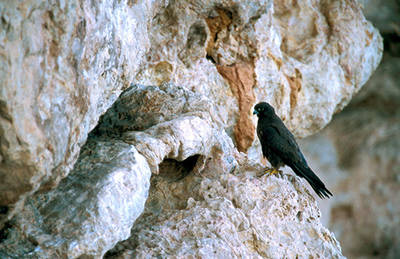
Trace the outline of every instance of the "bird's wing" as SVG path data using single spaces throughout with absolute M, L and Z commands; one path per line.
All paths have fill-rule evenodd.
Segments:
M 286 165 L 290 166 L 294 163 L 306 163 L 305 159 L 300 150 L 294 138 L 286 128 L 281 129 L 274 125 L 269 125 L 263 129 L 262 136 L 263 141 L 262 146 L 267 145 L 269 149 L 277 155 Z

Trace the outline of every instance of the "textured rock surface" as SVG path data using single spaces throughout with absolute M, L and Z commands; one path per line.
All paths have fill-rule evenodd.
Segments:
M 382 50 L 382 41 L 377 31 L 363 16 L 356 2 L 352 1 L 324 1 L 320 2 L 300 1 L 252 1 L 248 2 L 230 1 L 199 1 L 193 2 L 173 1 L 151 23 L 156 32 L 151 39 L 152 47 L 147 54 L 148 62 L 137 78 L 139 82 L 146 85 L 169 81 L 210 97 L 216 103 L 218 114 L 228 129 L 229 135 L 233 135 L 232 126 L 238 132 L 244 125 L 248 125 L 251 104 L 255 101 L 266 100 L 279 109 L 279 113 L 289 127 L 299 136 L 306 136 L 319 130 L 329 122 L 333 113 L 342 109 L 366 81 L 379 63 Z M 219 72 L 234 67 L 242 66 L 248 64 L 254 72 L 255 81 L 253 87 L 238 82 L 232 85 L 230 76 Z M 243 150 L 247 150 L 251 142 L 251 133 L 243 130 L 242 134 L 236 134 L 235 143 Z M 242 86 L 246 91 L 237 91 L 237 85 Z M 252 88 L 255 99 L 251 98 L 253 94 L 248 92 Z M 244 136 L 244 140 L 237 136 Z
M 67 175 L 77 158 L 80 148 L 86 139 L 88 132 L 95 126 L 100 115 L 106 111 L 116 99 L 123 88 L 128 86 L 139 66 L 149 46 L 147 22 L 153 15 L 151 11 L 157 9 L 158 3 L 139 2 L 134 5 L 115 1 L 92 2 L 88 1 L 52 1 L 48 2 L 38 1 L 1 1 L 0 6 L 0 115 L 0 205 L 9 205 L 19 201 L 21 206 L 24 197 L 39 189 L 49 189 Z
M 379 62 L 382 48 L 380 35 L 365 19 L 354 1 L 324 1 L 320 4 L 312 2 L 266 1 L 243 2 L 237 1 L 172 1 L 168 3 L 140 1 L 134 3 L 130 1 L 93 3 L 89 1 L 72 1 L 65 3 L 42 3 L 36 0 L 18 4 L 11 2 L 1 3 L 1 30 L 0 39 L 2 68 L 0 74 L 2 89 L 0 93 L 1 117 L 1 172 L 2 177 L 0 203 L 4 206 L 20 201 L 21 206 L 24 197 L 39 189 L 49 189 L 68 174 L 88 133 L 95 125 L 99 117 L 115 100 L 121 91 L 131 80 L 148 85 L 157 85 L 165 81 L 170 81 L 207 96 L 216 103 L 216 114 L 230 135 L 234 135 L 238 148 L 244 151 L 250 148 L 254 135 L 251 124 L 250 109 L 254 101 L 267 100 L 277 107 L 284 120 L 297 135 L 306 136 L 320 129 L 328 123 L 333 113 L 341 109 L 368 78 Z M 244 63 L 254 74 L 238 87 L 223 72 L 231 66 L 241 67 Z
M 254 121 L 249 111 L 254 103 L 263 99 L 274 105 L 286 124 L 298 136 L 305 136 L 316 132 L 328 123 L 334 112 L 341 110 L 366 81 L 381 60 L 382 40 L 377 31 L 363 16 L 358 5 L 353 0 L 319 1 L 239 1 L 235 0 L 191 1 L 94 1 L 74 0 L 67 3 L 32 1 L 0 3 L 0 212 L 0 256 L 75 257 L 100 257 L 117 242 L 126 238 L 133 222 L 141 211 L 148 187 L 146 183 L 150 170 L 168 191 L 175 182 L 194 180 L 186 186 L 198 183 L 200 188 L 186 191 L 177 187 L 175 200 L 181 200 L 178 207 L 171 200 L 162 222 L 150 221 L 156 227 L 169 231 L 168 216 L 173 223 L 182 216 L 182 228 L 197 232 L 196 224 L 185 225 L 192 218 L 204 227 L 209 215 L 219 215 L 227 225 L 214 222 L 187 243 L 188 249 L 164 247 L 181 254 L 208 254 L 217 246 L 219 255 L 249 254 L 290 257 L 299 254 L 340 257 L 340 247 L 331 234 L 320 225 L 318 209 L 301 182 L 292 176 L 259 180 L 248 176 L 248 171 L 258 171 L 260 166 L 249 162 L 236 149 L 249 152 L 250 159 L 259 157 L 260 151 L 254 139 Z M 91 135 L 75 166 L 80 149 L 102 114 L 112 106 Z M 162 210 L 170 200 L 155 195 L 151 200 L 160 204 Z M 162 173 L 179 166 L 172 179 Z M 132 87 L 113 105 L 118 95 L 133 82 Z M 217 232 L 221 237 L 214 240 L 203 239 L 200 233 L 214 237 Z M 239 188 L 254 188 L 249 197 Z M 272 227 L 257 221 L 269 217 Z M 210 199 L 206 199 L 207 185 L 212 190 Z M 304 236 L 293 236 L 289 231 L 300 231 Z M 233 244 L 239 248 L 219 246 L 215 244 Z M 163 233 L 155 231 L 151 235 L 162 238 Z M 151 251 L 142 243 L 143 254 Z M 196 214 L 203 211 L 208 213 L 201 218 Z M 98 170 L 104 177 L 91 175 Z M 195 240 L 203 249 L 194 248 Z M 254 214 L 248 206 L 256 205 Z M 153 254 L 169 252 L 153 250 Z M 175 230 L 177 237 L 184 233 Z
M 170 84 L 163 84 L 158 87 L 150 86 L 134 85 L 122 95 L 118 102 L 103 116 L 97 129 L 95 130 L 96 134 L 112 136 L 116 134 L 127 142 L 133 144 L 144 155 L 151 166 L 153 173 L 158 173 L 158 165 L 166 158 L 181 161 L 193 155 L 207 155 L 215 143 L 219 135 L 223 134 L 222 130 L 217 127 L 217 118 L 212 119 L 215 110 L 211 100 L 202 95 L 194 93 L 184 88 Z
M 207 161 L 200 174 L 192 172 L 182 179 L 178 178 L 181 174 L 185 175 L 190 168 L 178 163 L 163 162 L 160 168 L 160 174 L 152 177 L 152 185 L 145 211 L 132 229 L 132 236 L 127 240 L 120 243 L 106 255 L 106 258 L 139 258 L 168 257 L 237 258 L 246 257 L 257 258 L 304 257 L 343 258 L 339 244 L 332 234 L 319 222 L 320 213 L 315 200 L 304 187 L 304 182 L 292 175 L 255 177 L 254 175 L 262 170 L 261 166 L 248 164 L 247 159 L 238 154 L 228 155 L 222 151 L 234 146 L 228 143 L 217 145 L 212 154 L 213 159 Z M 239 163 L 234 167 L 229 161 L 236 158 Z M 234 174 L 227 174 L 233 170 Z
M 350 258 L 400 258 L 400 223 L 399 219 L 400 209 L 399 193 L 400 189 L 400 163 L 399 159 L 400 149 L 399 135 L 400 129 L 400 85 L 398 81 L 398 76 L 400 72 L 400 18 L 398 14 L 400 9 L 400 3 L 393 1 L 360 1 L 363 5 L 365 15 L 382 31 L 385 42 L 385 52 L 382 63 L 370 80 L 342 113 L 335 117 L 331 125 L 318 136 L 306 141 L 304 146 L 305 150 L 309 150 L 308 156 L 313 158 L 312 165 L 324 173 L 323 177 L 332 184 L 332 189 L 337 195 L 328 203 L 322 202 L 323 220 L 335 233 L 342 245 L 344 254 Z
M 40 194 L 28 199 L 23 211 L 14 219 L 13 224 L 17 229 L 10 235 L 15 235 L 14 239 L 7 239 L 0 247 L 0 257 L 15 256 L 21 258 L 33 257 L 46 258 L 77 258 L 81 256 L 88 258 L 99 258 L 119 241 L 129 237 L 130 230 L 137 217 L 142 213 L 148 194 L 151 172 L 145 158 L 138 153 L 133 146 L 119 141 L 91 139 L 83 148 L 77 164 L 68 177 L 62 180 L 57 188 L 45 194 Z
M 328 204 L 322 204 L 326 225 L 335 232 L 337 238 L 341 241 L 343 248 L 343 253 L 350 258 L 400 258 L 400 220 L 398 216 L 400 212 L 400 198 L 398 194 L 400 190 L 400 89 L 398 81 L 398 75 L 400 71 L 400 57 L 394 57 L 387 53 L 384 57 L 381 65 L 375 74 L 360 93 L 342 113 L 335 117 L 331 124 L 320 135 L 309 140 L 303 146 L 309 157 L 313 157 L 312 166 L 322 173 L 336 195 Z

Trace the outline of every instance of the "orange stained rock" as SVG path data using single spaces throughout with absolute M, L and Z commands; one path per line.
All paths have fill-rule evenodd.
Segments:
M 228 82 L 234 95 L 238 101 L 239 107 L 239 116 L 236 124 L 234 128 L 234 135 L 238 150 L 242 152 L 247 152 L 248 148 L 252 145 L 254 138 L 255 127 L 250 117 L 251 115 L 251 109 L 255 101 L 255 96 L 253 91 L 253 87 L 255 83 L 254 65 L 249 62 L 242 62 L 227 66 L 218 65 L 217 67 L 218 71 Z

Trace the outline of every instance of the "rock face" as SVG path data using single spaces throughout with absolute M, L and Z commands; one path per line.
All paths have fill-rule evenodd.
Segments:
M 208 255 L 253 256 L 289 257 L 300 255 L 339 258 L 341 254 L 339 243 L 319 222 L 319 211 L 314 200 L 303 187 L 303 181 L 286 173 L 280 178 L 256 178 L 250 174 L 261 170 L 260 165 L 251 160 L 260 158 L 259 142 L 253 140 L 255 120 L 250 114 L 253 104 L 261 100 L 271 102 L 287 125 L 299 137 L 315 133 L 327 124 L 334 113 L 342 109 L 367 80 L 379 63 L 382 51 L 382 40 L 378 32 L 364 17 L 357 3 L 351 0 L 299 1 L 239 1 L 235 0 L 191 1 L 94 1 L 74 0 L 67 3 L 34 1 L 0 3 L 0 180 L 0 257 L 40 257 L 99 258 L 119 241 L 126 239 L 135 220 L 143 210 L 149 187 L 150 171 L 154 176 L 145 212 L 150 216 L 138 221 L 125 248 L 110 252 L 110 256 L 129 255 L 134 248 L 136 256 L 153 255 Z M 153 242 L 149 236 L 164 243 L 160 249 L 151 249 Z M 189 239 L 185 230 L 195 234 Z M 161 196 L 160 190 L 167 192 L 167 196 Z M 162 238 L 167 231 L 170 238 Z
M 10 206 L 8 210 L 14 211 L 11 205 L 17 202 L 17 207 L 22 206 L 25 197 L 40 189 L 47 190 L 55 185 L 69 173 L 90 130 L 96 126 L 99 116 L 107 110 L 133 78 L 149 46 L 147 23 L 153 16 L 152 10 L 157 8 L 157 4 L 149 5 L 144 1 L 134 5 L 123 2 L 117 4 L 110 1 L 93 4 L 89 1 L 46 2 L 40 1 L 26 1 L 19 3 L 12 1 L 1 1 L 0 8 L 1 21 L 0 26 L 0 144 L 0 206 Z
M 338 241 L 331 234 L 319 221 L 320 213 L 317 208 L 315 199 L 302 187 L 303 182 L 295 176 L 291 175 L 264 177 L 253 177 L 254 172 L 246 170 L 239 161 L 238 175 L 224 173 L 207 177 L 190 174 L 180 181 L 176 181 L 174 173 L 179 166 L 172 164 L 165 165 L 159 176 L 153 177 L 151 190 L 144 213 L 132 229 L 132 236 L 127 240 L 122 242 L 107 254 L 105 258 L 152 258 L 157 257 L 166 258 L 172 255 L 179 257 L 225 258 L 239 258 L 243 257 L 258 258 L 278 258 L 283 255 L 288 258 L 320 256 L 326 258 L 343 258 Z M 213 165 L 214 161 L 209 160 L 204 169 L 204 174 L 218 165 Z
M 308 156 L 314 158 L 313 165 L 319 171 L 330 174 L 325 176 L 331 185 L 334 193 L 338 194 L 327 204 L 323 204 L 326 208 L 326 222 L 342 242 L 344 254 L 352 258 L 398 258 L 400 254 L 400 234 L 399 223 L 400 203 L 399 196 L 395 194 L 400 192 L 400 177 L 399 173 L 400 163 L 400 133 L 400 90 L 397 78 L 400 70 L 400 59 L 387 53 L 384 57 L 381 65 L 362 91 L 342 113 L 335 117 L 331 124 L 317 137 L 313 137 L 304 144 L 305 150 L 315 150 Z M 318 158 L 317 152 L 327 154 L 326 149 L 331 150 L 330 159 Z
M 400 72 L 400 39 L 398 30 L 400 23 L 398 12 L 400 5 L 395 1 L 360 1 L 364 3 L 365 14 L 381 31 L 385 39 L 385 50 L 381 65 L 369 81 L 343 112 L 335 116 L 331 124 L 317 136 L 308 139 L 303 142 L 303 149 L 311 159 L 312 166 L 322 173 L 325 180 L 331 184 L 333 191 L 336 195 L 328 202 L 321 203 L 323 215 L 322 219 L 341 242 L 344 254 L 350 258 L 400 258 L 400 230 L 399 226 L 400 202 L 399 198 L 400 184 L 400 134 L 400 86 L 398 82 L 398 76 Z
M 45 194 L 40 194 L 28 199 L 24 208 L 15 220 L 19 228 L 23 230 L 29 241 L 18 245 L 26 248 L 16 247 L 12 239 L 6 240 L 3 244 L 6 248 L 1 257 L 10 256 L 16 256 L 23 258 L 27 256 L 43 258 L 77 258 L 81 256 L 96 258 L 100 257 L 120 240 L 126 239 L 129 235 L 129 231 L 137 217 L 142 213 L 149 189 L 151 172 L 145 158 L 137 152 L 133 146 L 119 141 L 95 139 L 91 138 L 85 145 L 75 166 L 67 178 L 63 179 L 57 188 Z M 18 236 L 20 242 L 24 239 Z
M 219 130 L 210 113 L 212 109 L 209 102 L 202 96 L 170 84 L 164 84 L 159 87 L 134 86 L 122 94 L 121 98 L 102 118 L 95 134 L 116 136 L 112 129 L 116 128 L 123 140 L 132 144 L 140 150 L 151 164 L 156 165 L 145 212 L 132 229 L 132 236 L 109 252 L 106 257 L 146 258 L 175 256 L 180 257 L 190 256 L 213 257 L 278 257 L 283 254 L 289 257 L 304 255 L 342 258 L 339 242 L 319 222 L 320 213 L 312 196 L 302 187 L 297 177 L 284 174 L 282 178 L 265 176 L 260 178 L 253 175 L 262 171 L 261 165 L 253 164 L 244 155 L 237 152 L 229 136 L 223 131 Z M 166 102 L 144 102 L 137 105 L 137 98 L 147 99 L 142 96 L 151 97 L 151 100 L 159 100 L 161 96 Z M 138 118 L 142 121 L 137 124 L 143 131 L 129 127 L 125 128 L 120 125 L 132 125 Z M 147 110 L 153 111 L 145 118 L 136 115 Z M 146 129 L 150 125 L 155 121 L 159 123 Z M 176 114 L 171 107 L 176 107 Z

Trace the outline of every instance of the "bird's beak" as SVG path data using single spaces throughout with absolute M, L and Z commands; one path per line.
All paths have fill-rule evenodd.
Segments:
M 255 109 L 253 112 L 253 115 L 258 115 L 258 113 Z

